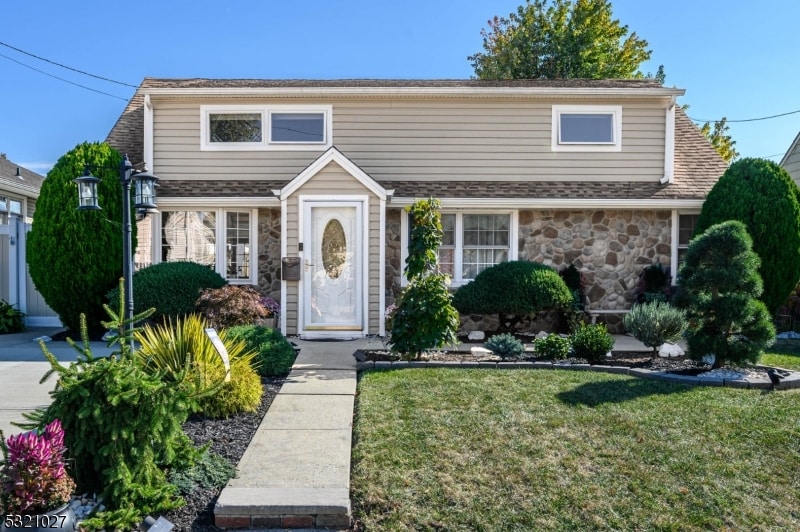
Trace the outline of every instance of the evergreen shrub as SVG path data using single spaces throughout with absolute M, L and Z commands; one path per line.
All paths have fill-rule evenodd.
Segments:
M 522 342 L 509 333 L 495 334 L 485 343 L 485 347 L 497 355 L 504 359 L 511 358 L 519 358 L 524 352 L 524 346 Z
M 569 338 L 562 337 L 558 334 L 552 333 L 543 338 L 537 338 L 535 341 L 535 347 L 536 353 L 544 358 L 560 360 L 568 357 L 571 347 Z
M 245 325 L 229 328 L 226 332 L 231 340 L 243 340 L 248 351 L 254 351 L 259 371 L 261 375 L 269 377 L 283 376 L 289 373 L 296 357 L 294 347 L 278 329 L 255 325 Z
M 699 360 L 708 355 L 713 355 L 715 359 L 713 366 L 719 367 L 727 363 L 740 364 L 747 362 L 756 363 L 765 348 L 771 345 L 775 336 L 775 329 L 765 303 L 757 299 L 762 291 L 762 281 L 758 273 L 759 258 L 752 248 L 752 240 L 744 224 L 740 221 L 732 220 L 712 226 L 691 241 L 679 276 L 680 297 L 676 303 L 686 310 L 689 325 L 686 334 L 688 351 L 692 359 Z
M 459 288 L 454 297 L 453 304 L 460 313 L 473 314 L 511 314 L 519 316 L 530 316 L 547 309 L 566 309 L 573 303 L 573 294 L 559 275 L 553 268 L 539 263 L 524 261 L 508 261 L 487 268 L 479 273 L 472 282 Z
M 20 332 L 25 330 L 25 320 L 26 314 L 6 301 L 1 299 L 0 300 L 0 334 Z
M 105 143 L 82 143 L 61 157 L 49 172 L 42 185 L 36 207 L 36 213 L 27 242 L 27 261 L 32 281 L 45 301 L 56 313 L 65 327 L 76 333 L 80 331 L 80 315 L 84 313 L 90 332 L 103 332 L 101 322 L 105 317 L 103 306 L 105 293 L 115 286 L 122 275 L 122 204 L 119 171 L 122 156 Z M 83 174 L 86 164 L 93 165 L 92 174 L 101 179 L 97 184 L 98 199 L 102 209 L 92 211 L 78 210 L 77 190 L 73 180 Z M 136 247 L 136 227 L 134 223 L 132 230 L 132 244 Z
M 765 159 L 745 158 L 732 163 L 708 194 L 697 222 L 694 237 L 700 235 L 713 225 L 730 220 L 738 220 L 744 224 L 752 240 L 752 249 L 760 258 L 759 274 L 763 282 L 763 291 L 759 298 L 773 315 L 784 302 L 800 280 L 800 191 L 785 169 L 774 162 Z
M 591 364 L 596 364 L 601 362 L 606 359 L 606 355 L 613 347 L 614 341 L 612 336 L 603 324 L 588 325 L 589 324 L 581 324 L 571 335 L 570 340 L 574 354 L 577 357 L 586 359 Z
M 154 320 L 163 321 L 167 318 L 181 317 L 196 312 L 195 303 L 204 289 L 224 287 L 228 282 L 208 266 L 188 261 L 157 263 L 136 271 L 133 277 L 133 283 L 135 312 L 155 307 L 156 311 L 152 316 Z M 117 300 L 119 296 L 118 287 L 107 293 L 107 299 L 112 302 Z

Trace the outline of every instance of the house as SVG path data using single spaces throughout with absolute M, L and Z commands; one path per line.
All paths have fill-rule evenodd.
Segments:
M 309 338 L 384 335 L 384 311 L 404 285 L 402 270 L 407 247 L 408 219 L 403 207 L 430 196 L 441 200 L 444 241 L 439 254 L 442 269 L 451 275 L 453 288 L 468 282 L 481 270 L 500 261 L 522 259 L 543 262 L 560 269 L 574 263 L 584 274 L 591 309 L 622 310 L 630 307 L 642 268 L 657 261 L 676 270 L 706 195 L 727 166 L 676 103 L 685 90 L 663 87 L 654 80 L 530 80 L 508 81 L 450 80 L 241 80 L 145 78 L 106 140 L 136 164 L 144 160 L 160 179 L 159 213 L 139 223 L 138 265 L 168 260 L 194 260 L 211 266 L 233 283 L 253 284 L 282 303 L 282 332 Z
M 800 187 L 800 133 L 798 133 L 791 145 L 782 159 L 779 165 L 787 171 L 795 183 Z
M 27 315 L 26 322 L 27 326 L 59 326 L 60 322 L 54 312 L 46 304 L 35 288 L 27 272 L 25 253 L 26 234 L 30 227 L 44 177 L 9 160 L 5 153 L 0 153 L 0 300 L 6 301 Z

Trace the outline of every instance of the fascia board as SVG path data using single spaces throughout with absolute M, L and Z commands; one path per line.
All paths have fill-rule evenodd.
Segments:
M 618 209 L 694 209 L 702 207 L 704 199 L 664 199 L 652 200 L 630 199 L 584 199 L 566 198 L 562 199 L 520 198 L 497 199 L 487 198 L 437 198 L 441 201 L 442 209 L 474 209 L 478 210 L 487 209 L 585 209 L 589 208 Z M 393 207 L 403 207 L 412 204 L 421 198 L 399 197 L 393 197 L 389 205 Z

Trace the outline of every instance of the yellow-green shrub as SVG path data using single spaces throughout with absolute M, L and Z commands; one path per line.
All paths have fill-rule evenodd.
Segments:
M 237 363 L 231 365 L 231 379 L 222 386 L 215 394 L 201 398 L 199 402 L 199 410 L 204 414 L 211 417 L 220 418 L 228 417 L 241 412 L 253 412 L 257 410 L 263 394 L 263 387 L 260 376 L 256 370 L 248 364 Z M 224 378 L 224 369 L 221 364 L 213 364 L 204 368 L 203 376 L 211 385 L 220 378 Z

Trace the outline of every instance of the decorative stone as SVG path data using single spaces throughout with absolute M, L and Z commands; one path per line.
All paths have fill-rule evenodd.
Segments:
M 480 341 L 484 340 L 486 336 L 484 332 L 485 331 L 481 331 L 475 330 L 468 333 L 468 339 L 471 341 Z
M 685 351 L 679 346 L 675 344 L 669 343 L 663 343 L 659 348 L 658 353 L 660 357 L 667 358 L 676 357 L 680 357 L 685 355 Z
M 709 365 L 713 366 L 715 362 L 716 358 L 714 354 L 707 354 L 702 357 L 702 362 Z
M 471 348 L 471 353 L 474 355 L 483 356 L 487 355 L 491 355 L 493 352 L 490 350 L 483 347 L 476 346 Z

